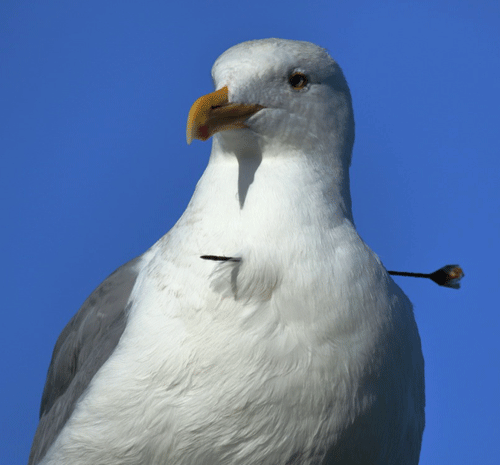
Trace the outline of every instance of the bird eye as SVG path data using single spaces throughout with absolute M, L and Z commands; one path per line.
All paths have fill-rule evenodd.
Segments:
M 292 87 L 297 90 L 303 89 L 307 84 L 308 82 L 307 75 L 306 77 L 303 73 L 297 72 L 293 72 L 289 78 L 289 82 Z

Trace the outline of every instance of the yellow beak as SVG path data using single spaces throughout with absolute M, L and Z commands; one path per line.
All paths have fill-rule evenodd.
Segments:
M 219 90 L 201 97 L 197 99 L 191 108 L 188 117 L 186 132 L 187 143 L 190 144 L 194 138 L 204 141 L 208 139 L 217 132 L 221 131 L 249 127 L 244 124 L 248 118 L 263 108 L 263 105 L 253 104 L 229 103 L 228 98 L 228 88 L 224 87 Z

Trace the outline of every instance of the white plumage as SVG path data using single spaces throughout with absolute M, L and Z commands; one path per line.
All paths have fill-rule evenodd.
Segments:
M 175 226 L 134 264 L 138 276 L 128 301 L 126 326 L 115 350 L 95 374 L 40 464 L 63 464 L 276 465 L 280 464 L 417 465 L 424 423 L 423 358 L 411 304 L 355 230 L 352 219 L 348 172 L 355 133 L 349 89 L 339 67 L 324 50 L 310 43 L 271 39 L 244 43 L 227 50 L 216 62 L 212 71 L 217 90 L 227 87 L 227 104 L 257 104 L 248 118 L 231 128 L 217 122 L 209 164 L 188 207 Z M 233 257 L 227 261 L 202 260 L 203 255 Z M 294 74 L 306 77 L 295 87 Z

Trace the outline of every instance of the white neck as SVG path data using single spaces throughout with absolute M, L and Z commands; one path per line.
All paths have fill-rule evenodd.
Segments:
M 292 150 L 279 155 L 269 147 L 261 153 L 252 146 L 235 154 L 215 138 L 209 164 L 198 185 L 190 203 L 178 226 L 187 221 L 190 229 L 200 226 L 206 231 L 208 227 L 216 237 L 219 233 L 231 242 L 245 236 L 246 241 L 253 239 L 257 241 L 280 240 L 295 229 L 330 229 L 346 221 L 352 222 L 351 199 L 350 200 L 348 169 L 343 167 L 310 162 L 317 155 L 318 160 L 324 159 L 324 154 L 305 154 Z M 221 254 L 227 252 L 214 250 L 204 252 L 210 254 Z

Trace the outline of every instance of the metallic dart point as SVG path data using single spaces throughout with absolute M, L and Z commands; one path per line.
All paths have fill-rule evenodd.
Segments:
M 416 277 L 428 278 L 430 279 L 440 286 L 458 289 L 460 288 L 460 280 L 464 277 L 464 273 L 462 269 L 459 265 L 446 265 L 432 273 L 416 273 L 410 272 L 388 271 L 389 275 Z

